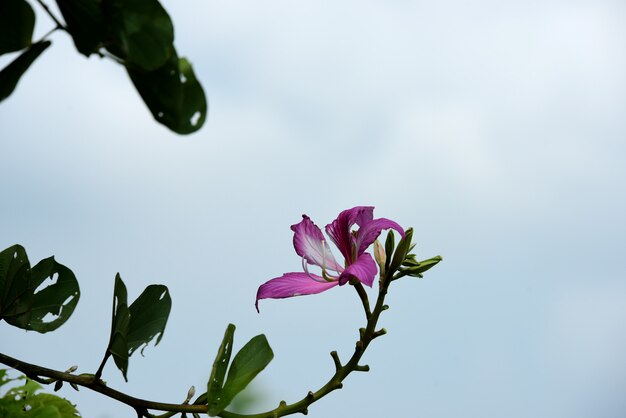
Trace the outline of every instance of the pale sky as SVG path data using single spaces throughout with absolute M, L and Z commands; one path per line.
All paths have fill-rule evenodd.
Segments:
M 150 282 L 168 285 L 174 303 L 162 343 L 130 358 L 127 385 L 111 361 L 103 375 L 109 385 L 138 397 L 181 403 L 190 385 L 203 388 L 227 323 L 236 323 L 235 346 L 240 347 L 253 336 L 265 332 L 276 356 L 253 387 L 262 399 L 255 412 L 275 407 L 282 398 L 290 403 L 323 385 L 333 372 L 331 349 L 347 360 L 364 322 L 357 297 L 347 286 L 314 296 L 262 301 L 260 315 L 254 310 L 255 289 L 266 280 L 301 268 L 289 227 L 306 213 L 321 227 L 332 221 L 341 210 L 358 205 L 375 205 L 375 214 L 414 228 L 420 258 L 441 254 L 445 260 L 421 280 L 405 278 L 390 289 L 389 309 L 380 320 L 389 333 L 373 343 L 364 360 L 372 372 L 349 376 L 343 388 L 309 408 L 311 417 L 546 418 L 622 418 L 626 413 L 626 269 L 623 262 L 626 230 L 626 6 L 620 1 L 437 2 L 379 1 L 239 1 L 186 0 L 163 2 L 173 18 L 179 55 L 189 57 L 210 101 L 209 117 L 202 131 L 189 137 L 176 136 L 154 122 L 121 67 L 104 59 L 80 57 L 65 33 L 54 34 L 53 43 L 0 107 L 1 249 L 17 243 L 25 246 L 32 264 L 50 255 L 76 272 L 83 294 L 74 315 L 59 331 L 39 336 L 0 323 L 0 352 L 62 371 L 77 363 L 81 373 L 95 372 L 108 341 L 114 275 L 119 271 L 134 299 Z M 88 418 L 134 417 L 132 409 L 99 395 L 64 387 L 61 391 Z M 53 27 L 38 10 L 38 34 Z

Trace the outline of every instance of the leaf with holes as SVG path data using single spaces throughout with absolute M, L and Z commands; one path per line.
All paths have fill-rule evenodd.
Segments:
M 33 44 L 4 68 L 0 72 L 0 102 L 9 97 L 16 87 L 19 81 L 23 75 L 44 50 L 51 45 L 51 41 L 44 41 Z
M 80 297 L 79 285 L 72 271 L 65 266 L 55 261 L 53 256 L 43 260 L 31 268 L 24 248 L 19 245 L 15 245 L 0 252 L 0 318 L 12 325 L 27 330 L 32 330 L 43 333 L 55 330 L 69 319 Z M 56 279 L 52 284 L 45 283 L 47 278 Z
M 200 129 L 206 119 L 207 105 L 205 94 L 199 82 L 196 78 L 191 65 L 184 57 L 179 59 L 175 51 L 166 64 L 153 71 L 146 71 L 127 63 L 126 69 L 134 85 L 156 120 L 178 134 L 190 134 Z
M 34 11 L 27 1 L 23 0 L 11 0 L 7 1 L 0 1 L 0 54 L 22 50 L 30 45 L 34 28 L 35 16 Z
M 24 384 L 12 387 L 2 396 L 0 396 L 0 417 L 15 418 L 19 417 L 26 418 L 80 418 L 80 415 L 74 406 L 67 400 L 52 394 L 42 393 L 36 393 L 42 390 L 42 386 L 24 376 L 11 379 L 6 377 L 2 372 L 7 373 L 0 369 L 0 387 L 5 383 L 23 380 Z
M 227 370 L 231 355 L 235 329 L 234 324 L 229 324 L 226 330 L 221 344 L 213 364 L 212 370 L 207 387 L 207 392 L 208 412 L 210 416 L 214 416 L 223 410 L 221 403 L 222 390 Z
M 171 308 L 171 300 L 167 287 L 162 285 L 149 285 L 144 291 L 129 307 L 127 300 L 127 289 L 118 272 L 115 281 L 111 335 L 106 352 L 112 356 L 116 365 L 127 381 L 128 359 L 141 345 L 146 345 L 158 335 L 155 345 L 159 343 L 164 331 Z
M 105 0 L 104 7 L 107 29 L 111 35 L 112 41 L 108 49 L 114 54 L 140 68 L 147 71 L 152 71 L 161 67 L 169 60 L 173 53 L 174 30 L 172 22 L 168 14 L 158 0 Z
M 171 298 L 167 287 L 163 285 L 149 285 L 144 291 L 131 305 L 129 309 L 130 313 L 130 320 L 127 339 L 129 356 L 144 344 L 141 353 L 152 339 L 156 337 L 155 346 L 159 343 L 163 335 L 171 308 Z

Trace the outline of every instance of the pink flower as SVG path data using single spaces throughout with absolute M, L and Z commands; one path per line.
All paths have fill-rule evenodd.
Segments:
M 267 298 L 283 298 L 320 293 L 338 285 L 343 285 L 353 278 L 370 287 L 377 273 L 377 267 L 371 255 L 365 251 L 377 238 L 383 229 L 395 228 L 404 238 L 404 230 L 396 222 L 383 218 L 373 219 L 373 207 L 358 206 L 341 212 L 336 219 L 325 227 L 326 233 L 344 256 L 344 266 L 337 263 L 320 229 L 305 215 L 300 223 L 290 226 L 294 233 L 293 243 L 297 254 L 302 257 L 303 272 L 291 272 L 270 280 L 259 287 L 256 298 L 256 307 L 258 312 L 258 301 Z M 315 265 L 321 268 L 321 276 L 308 272 L 308 265 Z M 356 231 L 351 229 L 355 224 L 359 227 Z

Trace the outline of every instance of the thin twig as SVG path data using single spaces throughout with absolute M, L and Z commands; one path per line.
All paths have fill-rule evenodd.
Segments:
M 41 0 L 37 0 L 37 1 L 56 24 L 58 29 L 66 30 L 67 32 L 67 29 L 60 21 L 51 11 L 47 5 Z
M 28 363 L 0 353 L 0 362 L 21 372 L 28 376 L 45 376 L 57 380 L 72 383 L 100 393 L 106 396 L 126 404 L 137 410 L 147 411 L 148 409 L 164 411 L 199 413 L 207 413 L 207 405 L 186 405 L 157 402 L 133 397 L 109 387 L 101 380 L 97 379 L 92 375 L 76 375 L 70 374 Z

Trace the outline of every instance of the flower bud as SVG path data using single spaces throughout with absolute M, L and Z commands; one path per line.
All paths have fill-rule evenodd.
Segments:
M 196 392 L 195 387 L 196 386 L 191 386 L 189 390 L 188 391 L 187 396 L 185 402 L 186 403 L 188 403 L 194 396 Z
M 386 255 L 385 250 L 378 240 L 374 240 L 374 257 L 379 267 L 382 274 L 384 274 L 384 269 L 386 261 Z

